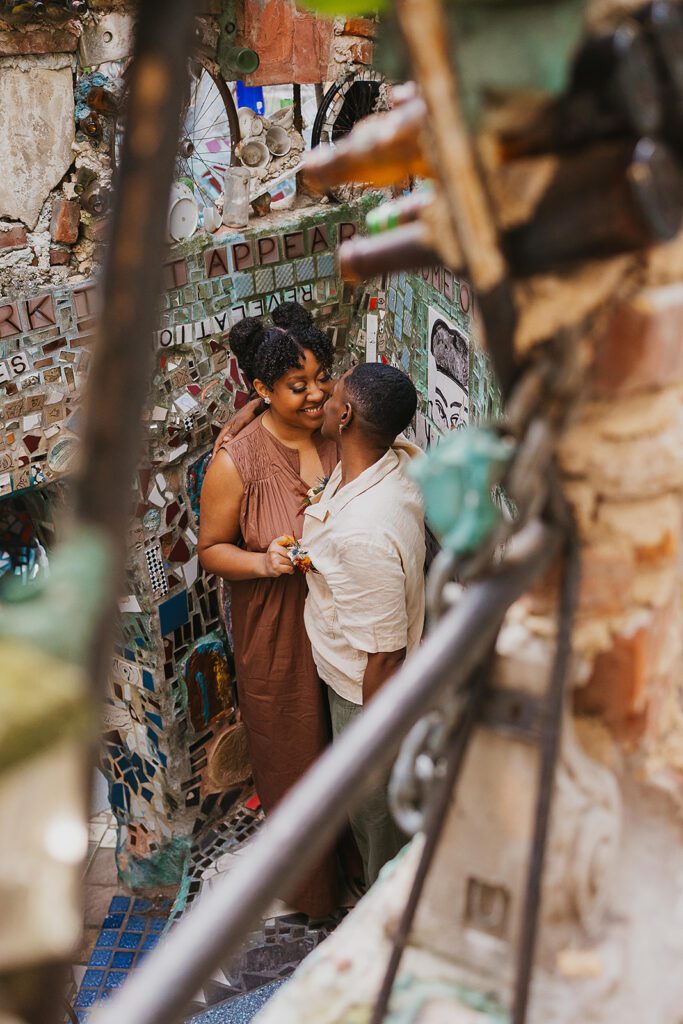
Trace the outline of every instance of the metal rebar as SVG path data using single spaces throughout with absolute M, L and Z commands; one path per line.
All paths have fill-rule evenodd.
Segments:
M 528 868 L 518 952 L 512 1019 L 512 1024 L 526 1024 L 538 929 L 542 882 L 557 760 L 559 751 L 567 679 L 571 663 L 573 623 L 580 580 L 580 560 L 578 543 L 574 532 L 569 531 L 559 603 L 557 643 L 546 702 L 540 749 L 540 766 L 535 821 Z
M 482 693 L 486 681 L 480 670 L 476 675 L 471 693 L 451 738 L 446 757 L 445 774 L 435 783 L 425 818 L 424 843 L 410 892 L 395 934 L 385 974 L 373 1010 L 370 1024 L 382 1024 L 388 1009 L 393 988 L 408 941 L 415 916 L 443 829 L 449 808 L 455 797 L 456 786 L 480 708 Z
M 404 735 L 448 687 L 462 687 L 489 651 L 507 609 L 549 564 L 559 550 L 561 531 L 533 522 L 511 543 L 508 558 L 494 576 L 472 584 L 464 600 L 446 614 L 432 634 L 366 708 L 364 712 L 327 751 L 282 802 L 249 845 L 248 853 L 225 878 L 197 903 L 121 990 L 93 1014 L 92 1024 L 170 1024 L 182 1017 L 183 1009 L 204 982 L 236 946 L 256 918 L 277 894 L 292 888 L 332 842 L 371 779 L 391 759 Z

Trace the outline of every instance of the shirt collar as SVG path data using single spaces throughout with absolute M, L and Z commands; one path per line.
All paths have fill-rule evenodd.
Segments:
M 399 460 L 399 456 L 395 450 L 391 449 L 377 461 L 365 470 L 355 479 L 340 489 L 342 471 L 340 462 L 336 467 L 331 475 L 319 501 L 307 508 L 305 514 L 321 521 L 325 520 L 328 515 L 334 515 L 338 513 L 357 497 L 375 486 L 397 467 Z

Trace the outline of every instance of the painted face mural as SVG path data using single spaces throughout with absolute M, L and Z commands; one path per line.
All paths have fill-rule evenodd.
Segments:
M 469 380 L 469 349 L 467 340 L 463 333 L 439 311 L 430 306 L 428 323 L 429 337 L 428 366 L 428 395 L 430 419 L 441 433 L 446 433 L 468 422 L 469 404 L 468 396 Z

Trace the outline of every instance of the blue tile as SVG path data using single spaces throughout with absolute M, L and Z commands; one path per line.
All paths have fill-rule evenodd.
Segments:
M 110 913 L 127 911 L 130 907 L 131 901 L 130 897 L 120 896 L 115 896 L 111 901 L 109 908 Z
M 110 914 L 104 919 L 102 927 L 106 929 L 118 929 L 122 926 L 124 918 L 124 913 L 117 913 L 115 914 Z
M 128 975 L 126 972 L 122 972 L 110 971 L 106 977 L 104 988 L 107 989 L 116 989 L 121 987 L 127 979 Z
M 133 952 L 122 952 L 118 951 L 114 953 L 111 963 L 112 968 L 129 969 L 133 966 L 134 956 Z
M 186 1024 L 247 1024 L 255 1018 L 257 1014 L 283 983 L 283 980 L 279 979 L 242 996 L 237 997 L 213 1007 L 191 1018 Z
M 95 945 L 99 948 L 112 948 L 116 945 L 116 941 L 119 933 L 117 931 L 107 930 L 102 930 L 97 939 Z
M 108 966 L 112 954 L 109 949 L 94 949 L 88 961 L 89 965 L 97 967 L 104 967 Z
M 155 687 L 154 684 L 154 678 L 151 672 L 144 670 L 142 671 L 143 687 L 148 690 L 154 692 Z
M 77 996 L 75 1004 L 74 1004 L 76 1008 L 92 1007 L 97 1000 L 98 996 L 97 990 L 93 989 L 80 990 Z
M 160 604 L 158 610 L 161 629 L 161 633 L 164 637 L 189 621 L 188 598 L 187 591 L 184 590 Z
M 126 931 L 121 934 L 119 939 L 118 946 L 120 949 L 129 950 L 134 950 L 138 948 L 142 939 L 142 934 L 138 932 Z
M 95 987 L 99 987 L 105 975 L 105 971 L 101 970 L 89 969 L 85 973 L 81 982 L 81 986 L 85 988 Z
M 145 920 L 144 916 L 132 914 L 127 921 L 126 929 L 129 931 L 143 931 L 145 928 Z
M 84 1011 L 77 1011 L 76 1016 L 79 1024 L 84 1024 L 88 1021 L 89 1017 L 88 1013 Z
M 133 912 L 142 912 L 150 910 L 152 905 L 150 900 L 145 898 L 138 897 L 134 899 L 133 908 Z
M 149 920 L 149 929 L 153 932 L 162 932 L 167 922 L 165 918 L 156 917 Z
M 159 941 L 159 936 L 155 934 L 149 934 L 145 940 L 142 945 L 142 950 L 151 950 L 155 948 Z

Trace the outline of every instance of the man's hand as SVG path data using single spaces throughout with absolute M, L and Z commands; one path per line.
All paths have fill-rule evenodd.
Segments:
M 367 704 L 382 686 L 394 673 L 400 666 L 406 657 L 406 647 L 394 652 L 380 652 L 368 654 L 368 659 L 362 685 L 363 691 L 363 705 Z
M 272 541 L 264 555 L 264 576 L 272 578 L 295 573 L 295 568 L 290 559 L 287 550 L 294 543 L 293 538 L 286 536 L 281 536 Z
M 261 398 L 257 397 L 248 402 L 228 420 L 221 430 L 214 444 L 212 452 L 212 458 L 217 452 L 225 441 L 231 439 L 236 436 L 258 416 L 264 410 L 265 406 Z

